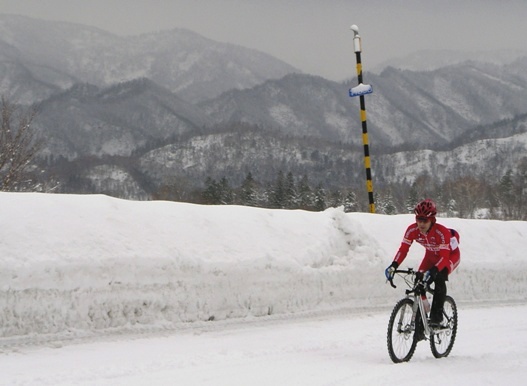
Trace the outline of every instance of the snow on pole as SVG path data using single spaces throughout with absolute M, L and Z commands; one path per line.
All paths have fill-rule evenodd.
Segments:
M 360 100 L 360 113 L 362 124 L 362 134 L 364 150 L 364 160 L 366 171 L 367 187 L 369 202 L 369 209 L 370 213 L 375 213 L 375 208 L 373 192 L 373 187 L 371 170 L 371 166 L 367 128 L 365 101 L 364 95 L 374 92 L 371 85 L 363 84 L 361 54 L 361 39 L 357 25 L 352 25 L 351 29 L 354 33 L 354 49 L 356 56 L 357 65 L 356 66 L 358 78 L 358 86 L 354 87 L 349 90 L 349 96 L 352 97 L 359 96 Z

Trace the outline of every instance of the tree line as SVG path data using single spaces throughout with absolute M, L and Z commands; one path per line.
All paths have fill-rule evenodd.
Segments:
M 431 198 L 436 201 L 441 217 L 480 218 L 507 220 L 527 220 L 527 157 L 524 157 L 517 168 L 508 170 L 499 181 L 488 181 L 482 176 L 460 176 L 438 181 L 426 173 L 421 174 L 411 183 L 406 182 L 386 184 L 374 188 L 374 198 L 377 213 L 390 215 L 397 214 L 412 213 L 416 203 L 425 198 Z M 365 185 L 352 187 L 330 188 L 319 183 L 312 183 L 307 175 L 296 176 L 292 173 L 280 170 L 272 182 L 259 182 L 250 171 L 239 186 L 233 186 L 225 176 L 218 180 L 208 177 L 202 189 L 186 192 L 184 201 L 208 205 L 238 205 L 278 209 L 298 209 L 314 211 L 322 211 L 331 207 L 343 207 L 346 212 L 365 212 L 369 210 Z M 176 182 L 172 185 L 164 185 L 154 195 L 154 199 L 182 201 L 182 194 Z
M 248 172 L 239 186 L 233 186 L 225 176 L 218 180 L 208 177 L 205 182 L 203 190 L 196 190 L 190 195 L 186 195 L 188 201 L 208 205 L 238 205 L 278 209 L 298 209 L 314 211 L 321 211 L 331 207 L 344 206 L 346 211 L 355 211 L 359 209 L 355 191 L 346 189 L 340 190 L 335 189 L 331 190 L 319 184 L 313 185 L 305 174 L 300 177 L 295 177 L 292 172 L 284 172 L 280 169 L 275 180 L 267 183 L 261 183 L 254 178 L 252 173 Z M 169 186 L 165 185 L 154 195 L 153 199 L 172 199 L 176 196 L 182 197 L 176 184 Z

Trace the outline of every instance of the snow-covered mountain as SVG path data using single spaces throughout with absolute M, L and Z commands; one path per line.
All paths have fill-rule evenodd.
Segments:
M 389 59 L 375 66 L 373 70 L 378 73 L 382 72 L 387 67 L 392 67 L 415 71 L 432 71 L 443 67 L 460 64 L 469 61 L 474 61 L 499 65 L 507 65 L 513 62 L 519 58 L 527 56 L 527 50 L 517 50 L 507 49 L 487 51 L 467 51 L 431 49 L 420 50 L 404 56 Z
M 0 14 L 0 65 L 11 70 L 0 72 L 1 93 L 12 95 L 22 101 L 39 101 L 50 89 L 71 87 L 74 82 L 85 82 L 102 87 L 143 77 L 149 78 L 176 93 L 182 98 L 192 102 L 212 98 L 229 89 L 250 87 L 272 78 L 278 78 L 298 70 L 278 59 L 258 51 L 234 45 L 216 42 L 188 30 L 179 29 L 135 36 L 121 37 L 96 28 L 70 23 L 38 20 L 20 16 Z M 33 86 L 17 87 L 14 80 L 23 75 L 21 68 L 27 72 L 25 78 L 29 79 Z
M 261 181 L 271 181 L 279 170 L 290 171 L 296 175 L 308 174 L 312 180 L 331 186 L 353 186 L 363 179 L 362 138 L 357 104 L 346 95 L 350 84 L 340 84 L 309 75 L 289 75 L 281 79 L 268 81 L 251 89 L 231 91 L 200 105 L 191 105 L 149 80 L 132 81 L 104 89 L 86 85 L 78 86 L 43 102 L 36 124 L 48 134 L 48 153 L 69 158 L 116 155 L 129 157 L 127 162 L 106 159 L 98 163 L 96 171 L 86 165 L 81 173 L 98 187 L 97 172 L 102 172 L 101 164 L 107 165 L 106 175 L 112 175 L 116 166 L 147 191 L 170 180 L 181 178 L 190 186 L 201 186 L 207 177 L 219 179 L 228 175 L 232 183 L 239 183 L 249 171 Z M 479 175 L 484 171 L 488 177 L 498 178 L 509 168 L 514 167 L 525 154 L 525 114 L 518 114 L 527 110 L 527 88 L 522 86 L 523 78 L 503 72 L 498 79 L 495 67 L 484 73 L 475 65 L 455 67 L 464 79 L 449 76 L 449 68 L 421 74 L 391 69 L 377 76 L 373 76 L 375 92 L 366 99 L 374 177 L 382 182 L 410 181 L 423 172 L 431 173 L 440 180 L 448 176 Z M 110 188 L 88 191 L 122 195 L 124 191 L 138 191 L 115 181 Z M 452 83 L 450 77 L 465 83 L 465 88 Z M 516 77 L 516 83 L 504 80 Z
M 520 134 L 513 135 L 509 137 L 501 138 L 482 139 L 444 151 L 423 150 L 399 152 L 391 154 L 381 155 L 376 160 L 374 167 L 377 175 L 387 182 L 394 182 L 405 180 L 411 183 L 420 175 L 425 173 L 439 180 L 443 180 L 447 177 L 474 176 L 484 176 L 491 181 L 498 181 L 505 174 L 508 169 L 513 169 L 520 164 L 521 160 L 527 157 L 527 131 L 523 125 L 525 131 Z M 527 123 L 524 118 L 522 125 Z
M 365 73 L 365 82 L 373 84 L 374 93 L 366 97 L 366 108 L 372 142 L 383 148 L 430 148 L 452 143 L 461 135 L 474 127 L 513 117 L 527 112 L 527 76 L 517 71 L 518 65 L 509 72 L 507 67 L 475 63 L 469 63 L 444 68 L 431 72 L 415 72 L 388 68 L 379 75 Z M 340 141 L 362 144 L 358 100 L 351 100 L 347 95 L 347 89 L 354 86 L 352 82 L 341 84 L 308 75 L 292 74 L 278 80 L 270 80 L 251 89 L 230 91 L 215 99 L 201 104 L 209 116 L 219 122 L 240 121 L 275 128 L 289 136 L 313 136 L 332 141 Z
M 47 99 L 40 104 L 39 113 L 35 121 L 35 127 L 45 133 L 46 141 L 42 154 L 53 158 L 62 157 L 73 159 L 82 156 L 129 156 L 136 150 L 160 141 L 173 140 L 184 134 L 198 132 L 205 126 L 209 125 L 213 122 L 197 108 L 164 88 L 147 79 L 139 79 L 102 89 L 88 84 L 77 84 L 66 91 Z
M 202 185 L 207 177 L 220 178 L 228 175 L 232 183 L 239 183 L 250 171 L 262 182 L 272 180 L 280 170 L 309 175 L 313 182 L 331 186 L 353 186 L 363 181 L 362 138 L 358 100 L 348 97 L 348 89 L 356 85 L 355 79 L 340 84 L 316 76 L 300 74 L 285 63 L 256 51 L 212 41 L 186 30 L 175 30 L 130 37 L 120 37 L 95 28 L 0 14 L 0 91 L 23 104 L 39 101 L 35 126 L 45 139 L 42 155 L 50 172 L 67 192 L 102 192 L 128 198 L 146 198 L 162 184 L 175 179 L 191 188 Z M 366 72 L 363 81 L 373 85 L 374 93 L 365 97 L 374 176 L 380 182 L 409 181 L 424 172 L 432 173 L 440 180 L 449 175 L 477 174 L 490 169 L 493 178 L 498 178 L 508 167 L 514 167 L 525 154 L 525 115 L 527 111 L 527 57 L 520 57 L 504 64 L 470 61 L 426 71 L 403 70 L 390 67 L 378 74 Z

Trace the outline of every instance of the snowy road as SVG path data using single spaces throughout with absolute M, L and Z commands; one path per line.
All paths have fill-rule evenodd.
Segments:
M 513 305 L 500 307 L 472 308 L 460 305 L 458 337 L 450 357 L 438 360 L 432 356 L 427 342 L 420 342 L 411 363 L 393 365 L 388 356 L 385 337 L 389 311 L 347 312 L 332 315 L 289 318 L 263 318 L 242 322 L 212 322 L 174 332 L 154 332 L 132 335 L 121 335 L 47 342 L 36 345 L 15 345 L 0 341 L 0 385 L 213 385 L 217 386 L 252 385 L 333 385 L 465 385 L 469 384 L 502 385 L 523 385 L 527 376 L 527 305 Z

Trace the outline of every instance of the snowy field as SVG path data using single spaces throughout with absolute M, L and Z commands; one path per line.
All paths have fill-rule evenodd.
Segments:
M 369 312 L 278 320 L 266 317 L 259 321 L 254 320 L 231 324 L 223 322 L 177 331 L 153 334 L 115 336 L 76 342 L 56 342 L 36 347 L 20 347 L 15 351 L 0 355 L 1 385 L 91 386 L 100 385 L 125 386 L 161 385 L 280 386 L 420 385 L 446 385 L 455 386 L 478 385 L 524 385 L 527 374 L 527 332 L 525 321 L 527 306 L 495 308 L 461 308 L 458 335 L 452 353 L 445 359 L 434 359 L 427 342 L 420 342 L 411 362 L 394 365 L 388 357 L 385 340 L 388 312 Z
M 451 357 L 434 360 L 426 343 L 421 342 L 410 364 L 392 365 L 387 353 L 385 339 L 389 310 L 402 295 L 403 286 L 395 290 L 385 283 L 383 272 L 397 250 L 406 226 L 414 219 L 411 215 L 387 216 L 329 210 L 320 213 L 221 206 L 215 207 L 165 202 L 131 202 L 103 196 L 91 196 L 1 193 L 0 288 L 0 384 L 4 385 L 268 385 L 433 384 L 522 384 L 527 376 L 527 330 L 526 326 L 527 261 L 526 257 L 527 223 L 439 218 L 439 222 L 459 230 L 461 237 L 462 263 L 449 282 L 449 292 L 459 303 L 460 327 Z M 415 244 L 403 266 L 417 266 L 423 253 L 423 248 Z M 429 379 L 436 369 L 441 375 L 436 379 Z

